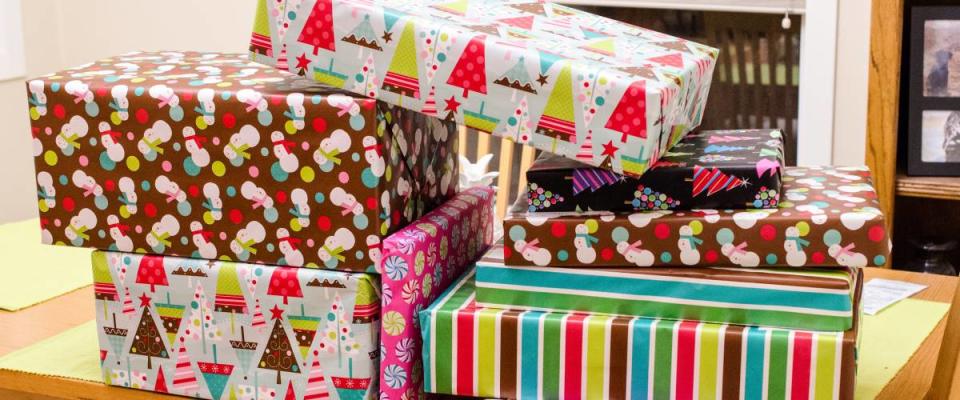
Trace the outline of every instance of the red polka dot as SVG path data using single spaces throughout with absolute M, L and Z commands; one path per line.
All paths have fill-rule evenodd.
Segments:
M 236 125 L 236 118 L 233 113 L 227 112 L 223 115 L 222 119 L 226 128 L 231 129 Z
M 146 124 L 149 120 L 149 115 L 147 111 L 145 109 L 141 108 L 142 109 L 138 109 L 135 113 L 135 117 L 138 122 L 142 124 Z
M 312 127 L 314 131 L 318 133 L 322 133 L 326 131 L 327 127 L 327 123 L 325 119 L 323 118 L 317 117 L 319 118 L 314 118 L 311 122 Z
M 885 237 L 885 230 L 883 226 L 872 226 L 868 231 L 868 237 L 871 241 L 878 242 L 882 241 Z
M 196 185 L 190 185 L 188 188 L 188 193 L 190 196 L 195 198 L 199 196 L 200 192 L 199 187 Z
M 706 262 L 712 263 L 716 262 L 718 258 L 718 253 L 714 250 L 709 250 L 705 253 L 704 257 Z
M 366 99 L 360 103 L 361 107 L 367 110 L 373 109 L 376 103 L 376 101 L 371 99 Z
M 112 180 L 107 179 L 104 183 L 104 189 L 108 192 L 113 192 L 115 189 L 115 182 Z
M 281 96 L 270 96 L 270 102 L 274 105 L 278 105 L 284 102 L 285 100 L 285 98 Z
M 818 251 L 818 252 L 813 253 L 811 256 L 811 261 L 816 264 L 821 264 L 825 261 L 825 257 L 824 253 Z
M 100 87 L 102 88 L 98 88 L 95 90 L 96 96 L 106 96 L 108 93 L 108 88 L 104 87 Z
M 557 238 L 563 237 L 566 233 L 566 226 L 564 223 L 560 222 L 553 222 L 551 225 L 551 234 L 555 237 L 559 237 Z
M 155 217 L 157 214 L 157 208 L 155 204 L 151 203 L 147 203 L 144 207 L 144 211 L 147 216 L 151 217 Z
M 72 197 L 65 197 L 63 200 L 63 206 L 66 211 L 71 212 L 75 209 L 75 202 Z
M 374 197 L 368 197 L 366 200 L 366 207 L 369 209 L 374 209 L 378 208 L 378 203 L 376 198 Z
M 505 246 L 504 245 L 503 250 L 504 259 L 509 259 L 512 255 L 512 249 L 509 247 Z
M 670 230 L 668 225 L 664 223 L 660 223 L 655 226 L 654 231 L 655 236 L 659 239 L 667 239 L 670 235 Z
M 235 224 L 239 224 L 243 221 L 243 216 L 242 212 L 238 209 L 232 209 L 229 213 L 229 220 Z
M 770 241 L 774 240 L 776 237 L 776 230 L 771 224 L 766 224 L 761 227 L 760 232 L 761 237 L 763 240 Z
M 65 110 L 63 106 L 59 104 L 58 104 L 54 106 L 53 111 L 55 117 L 59 119 L 64 119 L 65 117 Z
M 287 199 L 287 195 L 285 191 L 277 191 L 275 195 L 275 196 L 277 203 L 282 204 L 286 203 Z
M 601 257 L 604 261 L 608 261 L 613 258 L 614 252 L 612 248 L 606 247 L 608 248 L 603 248 L 600 253 Z
M 185 101 L 189 101 L 193 98 L 193 94 L 189 92 L 185 91 L 185 92 L 179 94 L 180 98 Z
M 320 216 L 317 220 L 317 225 L 320 230 L 325 231 L 329 231 L 331 227 L 331 221 L 329 217 L 325 216 Z
M 400 211 L 394 210 L 391 217 L 391 223 L 394 225 L 399 224 L 401 217 Z

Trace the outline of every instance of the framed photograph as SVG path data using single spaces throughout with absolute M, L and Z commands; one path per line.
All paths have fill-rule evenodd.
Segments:
M 960 176 L 960 5 L 939 7 L 912 7 L 909 55 L 905 70 L 909 72 L 909 92 L 907 97 L 908 139 L 907 171 L 909 175 L 946 176 Z

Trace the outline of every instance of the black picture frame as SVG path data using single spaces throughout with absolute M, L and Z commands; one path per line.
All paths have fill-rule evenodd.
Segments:
M 915 6 L 910 9 L 911 15 L 909 53 L 905 70 L 909 73 L 907 113 L 907 174 L 914 176 L 960 176 L 960 78 L 955 78 L 957 82 L 951 85 L 951 67 L 960 70 L 960 6 Z M 931 49 L 927 48 L 926 39 L 936 43 Z M 960 71 L 952 71 L 953 75 L 960 76 Z M 946 37 L 950 38 L 948 43 L 943 43 Z M 958 34 L 953 35 L 954 28 Z

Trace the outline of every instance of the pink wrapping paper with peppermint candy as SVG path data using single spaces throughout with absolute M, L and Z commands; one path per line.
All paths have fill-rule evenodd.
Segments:
M 425 308 L 465 271 L 472 261 L 481 256 L 493 240 L 493 211 L 494 191 L 487 187 L 474 187 L 461 192 L 438 208 L 385 239 L 383 243 L 383 256 L 378 266 L 382 279 L 382 299 L 380 400 L 422 398 L 423 369 L 421 354 L 422 341 L 419 331 L 417 313 Z

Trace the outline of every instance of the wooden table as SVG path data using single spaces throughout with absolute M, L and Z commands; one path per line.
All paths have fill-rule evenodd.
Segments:
M 87 287 L 19 312 L 0 312 L 0 355 L 55 335 L 67 329 L 95 318 L 92 287 Z M 110 399 L 114 398 L 137 399 L 170 399 L 170 397 L 143 391 L 112 387 L 97 383 L 0 370 L 0 399 Z M 930 385 L 945 324 L 945 318 L 938 325 L 900 372 L 880 394 L 877 399 L 910 399 L 921 398 Z M 866 268 L 866 279 L 883 278 L 907 281 L 928 285 L 928 288 L 913 297 L 919 299 L 946 302 L 950 302 L 957 287 L 958 278 L 914 273 L 876 268 Z

